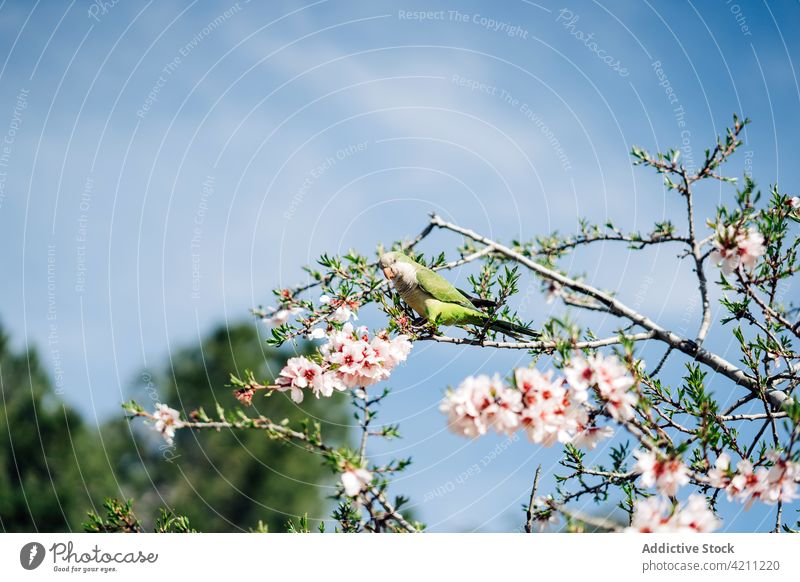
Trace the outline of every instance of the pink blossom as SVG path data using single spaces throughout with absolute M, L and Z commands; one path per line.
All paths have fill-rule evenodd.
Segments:
M 343 325 L 341 330 L 333 329 L 327 336 L 328 340 L 320 349 L 321 353 L 327 358 L 331 354 L 340 350 L 344 345 L 357 339 L 356 333 L 353 326 L 349 321 Z
M 642 484 L 648 487 L 656 486 L 663 495 L 670 497 L 675 496 L 679 487 L 688 483 L 689 478 L 686 466 L 677 457 L 663 460 L 657 457 L 653 451 L 638 450 L 633 453 L 637 460 L 633 470 L 641 475 Z
M 355 331 L 350 323 L 346 323 L 341 331 L 332 333 L 329 337 L 329 343 L 322 347 L 326 362 L 335 368 L 343 383 L 349 388 L 369 386 L 389 377 L 389 370 L 383 366 L 384 360 L 368 341 L 368 334 L 366 328 L 360 328 Z
M 333 332 L 329 337 L 329 343 L 324 345 L 321 350 L 327 363 L 334 367 L 345 385 L 350 388 L 367 386 L 389 377 L 389 372 L 381 365 L 383 361 L 367 340 L 368 336 L 366 328 L 359 328 L 355 331 L 349 322 L 344 325 L 342 330 Z
M 604 356 L 600 354 L 595 354 L 586 358 L 579 356 L 572 359 L 564 369 L 566 379 L 575 392 L 575 398 L 579 400 L 586 400 L 588 388 L 596 388 L 599 395 L 606 403 L 605 409 L 615 420 L 623 422 L 633 418 L 637 399 L 634 393 L 630 392 L 630 388 L 635 384 L 634 378 L 616 356 Z
M 155 420 L 154 429 L 162 435 L 166 442 L 170 445 L 173 443 L 176 429 L 180 428 L 184 425 L 180 420 L 180 415 L 178 411 L 164 404 L 157 403 L 154 415 Z
M 348 321 L 352 318 L 354 319 L 358 319 L 354 314 L 352 310 L 346 305 L 343 305 L 335 309 L 330 319 L 339 323 L 343 323 Z
M 389 338 L 387 333 L 384 331 L 375 336 L 371 342 L 371 346 L 382 360 L 384 367 L 390 370 L 400 363 L 406 360 L 413 346 L 409 340 L 407 335 L 402 334 L 392 339 Z
M 332 396 L 334 391 L 345 391 L 347 387 L 339 375 L 334 371 L 327 371 L 323 373 L 321 382 L 317 384 L 312 385 L 312 389 L 317 398 L 321 396 L 328 397 Z
M 345 385 L 351 388 L 358 387 L 365 387 L 376 383 L 389 377 L 389 370 L 383 366 L 383 360 L 367 341 L 361 339 L 345 342 L 338 351 L 330 354 L 328 361 L 335 366 L 337 371 Z
M 759 257 L 765 254 L 764 238 L 756 228 L 750 227 L 746 231 L 730 226 L 718 225 L 714 242 L 715 248 L 711 255 L 711 260 L 722 268 L 723 273 L 731 274 L 740 266 L 747 269 L 754 267 Z
M 572 443 L 580 447 L 594 448 L 599 441 L 612 435 L 614 431 L 609 427 L 591 426 L 589 412 L 584 402 L 584 392 L 573 388 L 562 378 L 554 378 L 552 370 L 545 373 L 529 368 L 515 369 L 515 387 L 506 386 L 497 375 L 491 377 L 484 375 L 466 378 L 456 390 L 448 392 L 439 409 L 448 415 L 448 423 L 452 431 L 465 436 L 476 437 L 487 433 L 490 428 L 501 434 L 512 434 L 518 429 L 523 429 L 533 443 L 549 446 L 559 443 Z
M 395 366 L 406 360 L 413 345 L 404 334 L 391 339 L 386 331 L 382 331 L 370 340 L 367 327 L 354 328 L 349 321 L 343 325 L 341 330 L 332 330 L 328 336 L 328 342 L 321 346 L 320 351 L 323 356 L 324 364 L 334 371 L 343 385 L 349 388 L 365 387 L 387 379 Z
M 319 365 L 305 357 L 294 357 L 289 359 L 276 380 L 276 384 L 280 392 L 290 390 L 292 400 L 298 403 L 303 402 L 303 389 L 310 388 L 316 393 L 324 393 L 328 388 L 324 388 L 323 371 Z
M 450 391 L 440 405 L 440 411 L 448 415 L 448 426 L 454 433 L 470 437 L 475 437 L 485 434 L 490 427 L 500 433 L 511 433 L 519 426 L 519 413 L 521 409 L 521 394 L 503 384 L 498 376 L 479 375 L 465 378 L 455 391 Z
M 648 533 L 659 533 L 666 530 L 664 529 L 669 521 L 670 517 L 669 513 L 671 509 L 671 505 L 666 499 L 654 496 L 636 502 L 634 506 L 634 512 L 632 516 L 631 525 L 625 530 L 629 532 Z
M 674 506 L 666 499 L 662 497 L 652 497 L 635 502 L 631 526 L 625 530 L 629 532 L 650 533 L 709 533 L 719 528 L 721 522 L 707 506 L 706 498 L 701 495 L 692 494 L 684 506 Z
M 599 360 L 594 367 L 597 378 L 597 386 L 599 395 L 606 401 L 606 409 L 615 420 L 622 422 L 630 420 L 634 417 L 635 406 L 638 401 L 636 395 L 629 390 L 635 383 L 634 379 L 625 367 L 621 364 L 615 355 Z
M 492 387 L 492 393 L 494 396 L 494 403 L 487 407 L 483 411 L 486 422 L 490 426 L 497 432 L 503 434 L 513 434 L 520 424 L 520 410 L 522 406 L 522 396 L 519 391 L 502 385 L 497 377 L 494 377 Z
M 522 394 L 523 409 L 521 422 L 532 442 L 549 446 L 558 442 L 565 443 L 570 442 L 578 427 L 580 415 L 583 411 L 568 392 L 566 383 L 560 378 L 553 380 L 553 372 L 542 373 L 535 369 L 521 368 L 516 370 L 515 379 L 518 388 Z
M 736 499 L 745 502 L 746 507 L 749 508 L 755 500 L 760 499 L 763 483 L 763 479 L 766 474 L 766 469 L 756 472 L 751 462 L 747 460 L 743 460 L 738 463 L 736 471 L 726 489 L 726 492 L 729 500 Z

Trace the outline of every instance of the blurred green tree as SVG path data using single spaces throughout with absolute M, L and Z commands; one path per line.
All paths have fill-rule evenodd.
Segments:
M 164 505 L 189 518 L 193 527 L 200 531 L 241 531 L 256 527 L 260 521 L 272 531 L 284 531 L 288 520 L 308 512 L 310 519 L 326 517 L 329 508 L 325 501 L 334 477 L 317 456 L 298 447 L 269 440 L 261 430 L 246 433 L 229 431 L 196 433 L 179 430 L 173 446 L 168 446 L 158 434 L 121 421 L 115 421 L 103 428 L 104 440 L 118 460 L 121 480 L 127 485 L 126 495 L 135 499 L 141 515 L 154 515 L 157 507 Z M 229 387 L 231 373 L 241 376 L 251 369 L 259 380 L 273 380 L 291 353 L 267 347 L 258 334 L 257 323 L 244 323 L 227 327 L 221 326 L 208 335 L 201 344 L 174 352 L 160 372 L 143 372 L 132 395 L 144 407 L 162 402 L 188 416 L 200 406 L 212 415 L 218 403 L 227 409 L 238 407 Z M 345 395 L 321 401 L 311 398 L 297 406 L 284 394 L 276 393 L 267 398 L 257 395 L 253 402 L 256 411 L 277 422 L 286 418 L 295 424 L 305 417 L 317 419 L 327 437 L 342 441 L 346 436 L 348 401 Z
M 7 532 L 52 531 L 79 531 L 88 509 L 102 507 L 103 496 L 119 491 L 107 463 L 97 431 L 87 426 L 76 412 L 62 402 L 55 393 L 49 379 L 34 350 L 13 351 L 8 337 L 0 326 L 0 529 Z

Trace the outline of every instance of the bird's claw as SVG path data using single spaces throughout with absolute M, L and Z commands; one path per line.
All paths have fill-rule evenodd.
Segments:
M 418 317 L 411 323 L 410 328 L 413 333 L 419 338 L 430 338 L 436 335 L 439 327 L 429 320 L 423 317 Z

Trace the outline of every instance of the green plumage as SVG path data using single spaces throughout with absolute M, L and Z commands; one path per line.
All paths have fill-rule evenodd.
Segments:
M 487 314 L 475 308 L 472 300 L 457 289 L 441 275 L 414 261 L 408 256 L 398 252 L 391 252 L 383 255 L 380 260 L 381 267 L 392 272 L 396 289 L 403 299 L 420 315 L 435 325 L 485 325 L 489 318 Z M 535 338 L 541 334 L 522 326 L 497 319 L 489 325 L 489 329 L 514 337 L 522 335 Z

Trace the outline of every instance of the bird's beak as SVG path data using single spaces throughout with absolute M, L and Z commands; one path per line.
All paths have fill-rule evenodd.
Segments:
M 394 278 L 394 274 L 391 268 L 389 267 L 384 267 L 382 270 L 386 278 L 390 280 Z

